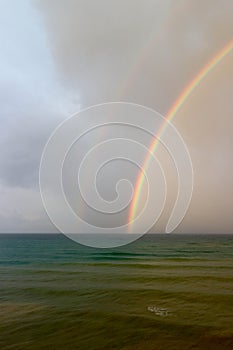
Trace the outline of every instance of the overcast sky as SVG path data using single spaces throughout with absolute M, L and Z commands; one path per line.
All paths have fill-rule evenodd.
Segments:
M 56 232 L 55 227 L 50 223 L 41 201 L 38 182 L 38 172 L 41 153 L 50 134 L 59 123 L 80 109 L 98 103 L 121 100 L 140 104 L 153 108 L 165 115 L 182 90 L 207 62 L 233 38 L 233 0 L 191 0 L 187 1 L 159 0 L 50 0 L 0 0 L 0 116 L 1 120 L 0 207 L 0 232 Z M 233 98 L 233 53 L 231 53 L 213 69 L 189 98 L 177 114 L 173 122 L 182 135 L 190 151 L 194 169 L 195 183 L 192 202 L 186 216 L 176 232 L 233 233 L 232 209 L 233 205 Z M 153 228 L 152 232 L 161 231 L 172 207 L 168 202 L 158 227 Z M 170 178 L 170 188 L 173 182 Z

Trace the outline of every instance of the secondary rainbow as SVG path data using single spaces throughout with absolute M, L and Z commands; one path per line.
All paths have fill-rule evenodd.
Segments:
M 144 173 L 147 169 L 151 160 L 151 155 L 155 152 L 157 147 L 159 143 L 159 139 L 166 127 L 166 122 L 172 120 L 175 116 L 186 100 L 198 86 L 201 82 L 215 66 L 222 61 L 233 49 L 233 39 L 228 44 L 215 55 L 203 68 L 185 88 L 169 110 L 166 116 L 166 120 L 161 126 L 158 132 L 156 140 L 155 138 L 149 147 L 149 151 L 144 163 L 143 167 L 144 171 L 140 172 L 136 182 L 135 190 L 129 212 L 128 221 L 130 225 L 132 225 L 136 212 L 141 193 L 142 188 L 144 181 Z

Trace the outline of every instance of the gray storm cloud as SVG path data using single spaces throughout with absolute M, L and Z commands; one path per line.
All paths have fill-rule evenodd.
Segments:
M 0 181 L 1 200 L 0 211 L 1 231 L 29 232 L 54 231 L 43 210 L 38 189 L 38 170 L 41 153 L 46 140 L 55 127 L 71 113 L 82 107 L 114 100 L 124 100 L 149 106 L 165 114 L 185 86 L 198 72 L 233 36 L 232 12 L 233 5 L 231 0 L 226 0 L 222 7 L 217 0 L 197 1 L 146 0 L 90 1 L 73 0 L 65 1 L 25 0 L 19 1 L 5 0 L 0 2 L 0 76 L 1 150 Z M 193 198 L 190 209 L 178 231 L 186 232 L 232 232 L 231 212 L 233 194 L 232 171 L 232 90 L 232 53 L 208 77 L 180 111 L 174 121 L 188 145 L 192 157 L 195 174 L 195 184 Z M 171 195 L 160 225 L 153 232 L 163 228 L 175 197 L 176 185 L 174 168 L 167 180 Z M 160 149 L 157 156 L 163 161 L 168 172 L 173 168 Z M 104 191 L 108 194 L 109 185 Z
M 61 85 L 58 78 L 43 23 L 32 3 L 28 0 L 17 2 L 11 1 L 0 1 L 0 84 L 1 136 L 0 140 L 1 148 L 1 163 L 0 167 L 1 185 L 1 202 L 2 230 L 28 230 L 27 226 L 40 231 L 40 217 L 45 218 L 40 199 L 38 187 L 38 172 L 41 153 L 48 136 L 61 120 L 74 110 L 78 109 L 77 97 L 64 90 Z
M 2 145 L 1 180 L 13 185 L 31 186 L 36 183 L 38 175 L 38 164 L 42 148 L 49 134 L 60 120 L 64 119 L 64 113 L 69 113 L 69 103 L 67 93 L 61 87 L 55 69 L 46 34 L 41 24 L 41 20 L 29 1 L 24 0 L 20 2 L 8 1 L 1 2 L 1 36 L 0 40 L 1 62 L 1 78 L 0 82 L 1 96 L 1 121 L 2 135 L 1 139 Z

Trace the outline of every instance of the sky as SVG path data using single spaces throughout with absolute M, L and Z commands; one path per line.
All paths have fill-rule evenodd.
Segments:
M 210 60 L 233 38 L 233 1 L 204 0 L 176 0 L 111 0 L 50 0 L 0 0 L 0 112 L 1 124 L 0 135 L 1 151 L 0 174 L 0 232 L 58 232 L 47 216 L 42 203 L 39 188 L 39 166 L 43 148 L 53 130 L 73 113 L 93 105 L 113 101 L 123 101 L 143 105 L 153 109 L 165 116 L 169 109 L 185 87 Z M 232 126 L 233 110 L 232 96 L 233 86 L 233 55 L 231 51 L 206 77 L 185 102 L 174 118 L 173 123 L 182 136 L 189 150 L 194 169 L 194 190 L 190 206 L 181 224 L 177 227 L 176 232 L 187 233 L 233 233 L 232 213 L 233 203 L 233 130 Z M 174 166 L 163 149 L 158 148 L 157 157 L 163 165 L 168 185 L 168 195 L 162 216 L 150 232 L 163 232 L 174 202 L 177 190 L 176 176 Z M 102 181 L 100 186 L 104 196 L 111 198 L 111 187 L 122 170 L 127 173 L 132 182 L 136 181 L 138 175 L 134 167 L 121 163 L 107 171 L 107 181 Z M 106 217 L 99 219 L 80 203 L 80 198 L 74 195 L 68 173 L 67 191 L 74 206 L 84 217 L 102 225 L 107 225 Z M 81 154 L 85 154 L 87 148 L 115 132 L 109 129 L 105 134 L 97 133 L 83 141 L 76 149 L 81 152 L 76 159 L 81 161 Z M 127 220 L 127 212 L 117 217 L 116 222 Z M 142 142 L 146 145 L 151 141 L 144 134 Z M 125 135 L 126 129 L 117 130 L 118 135 Z M 130 137 L 137 137 L 132 129 Z

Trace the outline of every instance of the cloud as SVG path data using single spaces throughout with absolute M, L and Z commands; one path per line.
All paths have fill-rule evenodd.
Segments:
M 72 112 L 79 108 L 78 95 L 72 91 L 65 90 L 62 86 L 57 73 L 47 35 L 38 11 L 32 6 L 32 2 L 28 0 L 17 1 L 9 0 L 0 2 L 0 113 L 1 128 L 0 135 L 1 160 L 0 167 L 1 201 L 0 211 L 1 219 L 1 230 L 32 231 L 38 232 L 43 226 L 52 229 L 46 215 L 42 215 L 43 210 L 38 187 L 38 173 L 40 158 L 44 145 L 53 129 Z
M 82 0 L 51 0 L 23 1 L 1 0 L 0 5 L 0 117 L 1 124 L 0 139 L 1 154 L 0 173 L 1 206 L 0 204 L 1 231 L 54 231 L 43 209 L 38 188 L 38 168 L 42 150 L 50 134 L 59 123 L 82 106 L 120 99 L 146 105 L 165 113 L 184 87 L 212 56 L 232 38 L 233 31 L 232 16 L 233 5 L 231 0 L 224 1 L 224 6 L 219 6 L 219 0 L 208 0 L 204 2 L 163 0 L 102 0 L 98 1 Z M 220 70 L 221 82 L 218 89 L 209 85 L 193 103 L 177 116 L 175 122 L 187 142 L 193 157 L 198 189 L 194 194 L 194 204 L 184 221 L 183 231 L 194 231 L 195 228 L 213 231 L 218 223 L 224 224 L 216 215 L 217 209 L 209 209 L 207 219 L 202 215 L 201 204 L 205 202 L 205 209 L 213 198 L 221 198 L 222 217 L 226 223 L 224 229 L 231 230 L 229 209 L 231 202 L 227 196 L 227 188 L 232 188 L 232 157 L 229 151 L 232 147 L 231 118 L 232 114 L 231 91 L 232 72 L 228 65 L 225 74 Z M 202 135 L 203 126 L 213 120 L 221 131 L 220 136 L 210 128 Z M 215 92 L 215 111 L 219 108 L 219 115 L 210 107 Z M 195 114 L 196 105 L 200 106 L 198 118 Z M 207 169 L 210 173 L 210 180 L 206 180 Z M 211 154 L 211 160 L 207 157 Z
M 16 186 L 28 186 L 36 185 L 40 155 L 47 138 L 56 125 L 78 106 L 73 95 L 62 88 L 55 67 L 46 34 L 40 18 L 29 0 L 24 0 L 20 2 L 10 1 L 1 1 L 0 16 L 0 85 L 1 95 L 0 99 L 1 119 L 1 161 L 0 174 L 2 182 Z
M 170 0 L 116 0 L 88 1 L 84 0 L 74 1 L 53 1 L 39 0 L 39 7 L 44 15 L 44 20 L 47 27 L 50 39 L 53 44 L 53 50 L 57 64 L 63 77 L 66 86 L 72 86 L 79 89 L 83 106 L 119 99 L 119 94 L 124 87 L 124 82 L 136 61 L 147 46 L 160 32 L 161 26 L 174 6 L 174 2 Z

